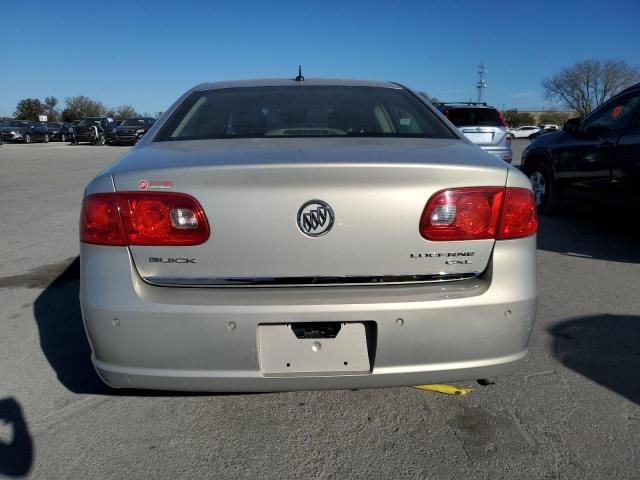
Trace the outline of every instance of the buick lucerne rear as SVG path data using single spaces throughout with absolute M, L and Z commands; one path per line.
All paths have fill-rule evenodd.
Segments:
M 400 386 L 495 377 L 512 373 L 525 355 L 536 312 L 536 208 L 528 179 L 516 169 L 470 144 L 437 110 L 404 87 L 393 83 L 344 80 L 289 80 L 285 79 L 215 83 L 198 86 L 181 97 L 126 156 L 98 175 L 86 188 L 80 219 L 81 261 L 81 305 L 95 369 L 107 384 L 116 387 L 212 391 L 262 391 Z

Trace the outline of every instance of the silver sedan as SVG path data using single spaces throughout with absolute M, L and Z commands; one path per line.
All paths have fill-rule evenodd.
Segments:
M 399 386 L 488 378 L 512 373 L 525 355 L 536 312 L 536 210 L 529 180 L 516 169 L 475 147 L 433 107 L 410 90 L 395 83 L 300 78 L 213 83 L 197 86 L 182 96 L 130 152 L 91 181 L 86 188 L 80 219 L 81 261 L 81 305 L 94 365 L 101 378 L 112 387 L 213 391 L 261 391 Z

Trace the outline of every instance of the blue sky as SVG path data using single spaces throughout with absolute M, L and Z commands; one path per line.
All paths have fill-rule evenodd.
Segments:
M 110 106 L 130 104 L 141 112 L 164 111 L 183 91 L 200 82 L 242 78 L 294 76 L 298 63 L 302 63 L 305 75 L 393 80 L 445 100 L 467 100 L 475 97 L 476 66 L 484 59 L 489 71 L 486 100 L 498 107 L 536 109 L 544 106 L 540 84 L 544 78 L 577 61 L 590 58 L 620 58 L 633 65 L 640 65 L 640 1 L 519 1 L 505 2 L 451 1 L 446 2 L 408 1 L 346 1 L 284 2 L 247 0 L 243 2 L 130 0 L 100 2 L 55 0 L 23 2 L 0 0 L 3 53 L 0 63 L 0 115 L 11 115 L 19 98 L 32 97 L 86 95 Z

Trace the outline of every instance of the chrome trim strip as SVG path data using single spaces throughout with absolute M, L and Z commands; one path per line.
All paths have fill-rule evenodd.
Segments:
M 209 278 L 182 278 L 160 277 L 145 277 L 141 278 L 147 283 L 156 286 L 185 287 L 300 287 L 323 286 L 337 286 L 346 285 L 350 286 L 391 285 L 404 285 L 447 282 L 452 281 L 470 279 L 478 276 L 481 272 L 474 273 L 456 274 L 406 275 L 345 276 L 315 276 L 293 277 L 247 277 Z

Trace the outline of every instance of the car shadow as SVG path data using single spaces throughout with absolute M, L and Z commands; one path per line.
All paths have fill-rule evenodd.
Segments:
M 25 477 L 30 470 L 33 463 L 33 457 L 34 451 L 32 439 L 19 403 L 12 397 L 0 399 L 0 424 L 4 423 L 11 428 L 11 438 L 8 442 L 0 437 L 0 476 L 17 477 Z
M 565 321 L 548 328 L 553 338 L 553 352 L 563 365 L 640 405 L 640 336 L 640 316 L 630 315 L 599 315 L 575 318 Z
M 34 315 L 39 331 L 41 348 L 51 366 L 56 373 L 60 382 L 69 390 L 75 393 L 104 394 L 111 390 L 101 382 L 90 361 L 91 350 L 86 337 L 78 298 L 79 292 L 79 258 L 75 257 L 65 269 L 46 286 L 34 303 Z
M 640 230 L 637 226 L 637 220 L 640 216 L 640 209 L 634 206 L 582 201 L 573 199 L 565 201 L 555 215 L 539 215 L 538 249 L 555 252 L 565 255 L 628 263 L 640 263 L 640 251 L 637 247 L 640 241 Z

